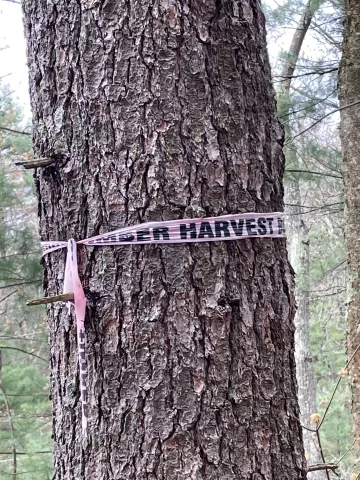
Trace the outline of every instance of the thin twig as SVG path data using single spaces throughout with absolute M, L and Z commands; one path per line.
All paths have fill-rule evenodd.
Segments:
M 28 355 L 32 356 L 41 360 L 47 363 L 49 361 L 35 354 L 24 350 L 19 348 L 6 346 L 0 346 L 0 350 L 3 349 L 7 349 L 19 351 Z
M 324 453 L 322 448 L 320 435 L 319 428 L 316 430 L 316 434 L 319 447 L 319 451 L 321 455 L 322 460 L 324 465 L 326 465 L 326 463 Z M 326 473 L 327 479 L 330 480 L 330 478 L 329 473 L 327 469 L 325 469 Z
M 53 451 L 37 451 L 33 452 L 17 452 L 17 455 L 29 455 L 40 454 L 44 454 L 53 453 Z M 0 452 L 0 455 L 10 455 L 13 453 L 11 452 Z
M 338 295 L 342 293 L 347 289 L 343 288 L 339 290 L 332 293 L 325 294 L 321 295 L 312 295 L 311 298 L 313 299 L 317 299 L 329 297 Z
M 341 381 L 343 377 L 340 376 L 337 382 L 328 404 L 325 411 L 321 421 L 317 427 L 317 431 L 319 430 L 324 422 L 334 397 Z M 351 356 L 347 362 L 343 370 L 346 370 L 360 348 L 360 343 L 356 348 Z
M 338 466 L 343 459 L 351 450 L 354 446 L 357 441 L 357 439 L 355 439 L 351 445 L 340 458 L 336 463 Z
M 310 432 L 315 433 L 316 433 L 316 429 L 312 429 L 303 425 L 301 425 L 302 428 Z
M 37 473 L 42 470 L 34 470 L 32 471 L 22 471 L 17 473 L 18 477 L 20 475 L 23 475 L 31 473 Z M 3 470 L 0 470 L 1 472 L 11 477 L 11 476 L 15 475 L 13 473 L 7 472 Z M 4 1 L 11 1 L 9 0 L 1 0 Z M 47 477 L 48 479 L 50 478 L 48 477 Z
M 22 131 L 17 130 L 8 128 L 9 127 L 0 126 L 0 130 L 9 131 L 7 132 L 13 133 L 26 135 L 30 135 L 31 136 L 32 134 L 28 132 Z
M 342 177 L 337 175 L 330 174 L 322 172 L 310 171 L 306 170 L 294 169 L 286 169 L 285 172 L 296 173 L 308 173 L 308 174 L 324 176 L 340 179 L 342 179 Z
M 14 474 L 10 472 L 8 472 L 2 469 L 0 469 L 0 473 L 9 476 L 6 478 L 11 478 Z M 34 471 L 30 471 L 20 472 L 16 475 L 20 475 L 30 473 L 35 473 L 38 471 L 36 470 Z M 7 0 L 0 0 L 1 1 L 9 1 Z
M 0 339 L 21 339 L 23 340 L 33 336 L 42 334 L 44 332 L 31 332 L 33 333 L 29 333 L 21 335 L 0 335 Z M 29 341 L 32 341 L 32 339 L 29 339 Z
M 285 203 L 285 206 L 295 207 L 312 209 L 314 207 L 310 205 L 296 204 Z M 327 208 L 333 206 L 339 205 L 343 205 L 345 203 L 343 202 L 335 202 L 337 203 L 326 204 L 316 208 L 318 209 L 322 209 Z
M 52 417 L 52 414 L 50 413 L 48 414 L 44 414 L 26 415 L 16 415 L 16 418 L 26 418 L 24 419 L 33 418 L 45 418 Z M 0 416 L 0 418 L 6 418 L 8 417 L 2 416 Z
M 42 340 L 35 338 L 31 338 L 31 335 L 33 334 L 29 334 L 25 335 L 14 336 L 8 335 L 0 335 L 0 340 L 19 340 L 24 341 L 25 338 L 28 342 L 43 343 L 48 343 L 47 340 Z
M 37 279 L 39 280 L 36 280 L 20 282 L 8 285 L 0 286 L 0 289 L 4 289 L 16 286 L 31 284 L 37 283 L 41 282 L 41 279 Z
M 328 113 L 300 132 L 288 140 L 285 144 L 286 145 L 293 142 L 295 138 L 296 138 L 302 135 L 311 129 L 318 124 L 323 120 L 329 116 L 335 113 L 359 104 L 360 100 L 357 101 L 352 103 L 338 108 Z
M 304 74 L 292 75 L 275 75 L 274 78 L 278 78 L 283 79 L 280 81 L 283 81 L 285 79 L 289 79 L 300 78 L 305 76 L 314 75 L 319 75 L 321 76 L 325 74 L 335 72 L 333 71 L 338 71 L 338 67 L 334 68 L 333 68 L 326 70 L 321 70 L 323 71 L 317 70 L 308 72 L 302 73 Z
M 49 397 L 49 393 L 45 394 L 47 393 L 28 394 L 11 394 L 7 393 L 7 396 L 10 397 L 42 397 L 44 396 Z
M 1 303 L 5 301 L 11 296 L 17 292 L 18 292 L 18 289 L 10 293 L 0 300 L 0 304 Z
M 333 267 L 328 270 L 324 273 L 323 274 L 321 278 L 309 285 L 312 287 L 321 284 L 327 276 L 334 272 L 335 270 L 344 265 L 347 261 L 346 259 L 337 264 Z
M 287 214 L 290 216 L 307 215 L 305 214 L 311 213 L 317 211 L 320 213 L 319 210 L 324 210 L 325 208 L 329 208 L 330 205 L 328 206 L 315 207 L 306 211 L 296 212 L 297 213 Z M 327 215 L 325 214 L 335 213 L 341 211 L 343 211 L 343 209 L 329 209 L 328 211 L 323 214 Z

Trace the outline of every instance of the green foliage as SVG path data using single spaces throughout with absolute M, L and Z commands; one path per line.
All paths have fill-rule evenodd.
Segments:
M 14 466 L 12 451 L 16 450 L 17 473 L 25 480 L 46 480 L 52 477 L 51 405 L 49 401 L 49 391 L 48 350 L 45 315 L 42 308 L 30 309 L 24 305 L 29 298 L 38 296 L 41 281 L 40 252 L 36 229 L 35 199 L 32 182 L 29 175 L 19 170 L 12 162 L 16 159 L 24 159 L 31 156 L 31 144 L 30 137 L 0 130 L 0 323 L 0 453 L 0 478 L 13 478 Z M 0 89 L 0 125 L 21 131 L 21 110 L 12 100 L 11 93 L 6 86 Z
M 337 462 L 348 449 L 351 449 L 341 461 L 338 478 L 330 473 L 330 478 L 349 479 L 356 460 L 355 448 L 351 448 L 353 442 L 350 386 L 345 373 L 341 375 L 341 383 L 332 400 L 332 394 L 347 361 L 346 344 L 346 290 L 343 203 L 340 148 L 336 130 L 338 115 L 322 118 L 337 108 L 337 70 L 339 63 L 342 30 L 343 0 L 319 1 L 316 12 L 309 30 L 291 82 L 291 89 L 287 96 L 281 96 L 278 105 L 280 120 L 284 122 L 287 139 L 285 185 L 290 193 L 297 185 L 298 205 L 288 205 L 291 214 L 300 216 L 309 231 L 310 253 L 310 270 L 308 278 L 296 277 L 298 288 L 306 286 L 310 301 L 310 332 L 312 357 L 316 382 L 318 410 L 321 419 L 328 407 L 328 412 L 320 430 L 322 448 L 327 462 Z M 276 38 L 279 45 L 282 38 L 286 37 L 285 48 L 289 46 L 291 39 L 287 26 L 295 27 L 305 6 L 306 2 L 285 0 L 270 8 L 268 26 L 270 38 Z M 290 60 L 286 51 L 278 51 L 277 62 L 274 66 L 274 85 L 282 93 L 283 78 L 279 76 L 285 61 Z
M 328 229 L 326 223 L 320 222 L 318 226 L 313 226 L 310 233 L 311 257 L 310 279 L 311 285 L 311 347 L 317 384 L 318 412 L 323 414 L 328 406 L 336 384 L 347 360 L 346 350 L 345 305 L 345 257 L 344 244 L 340 229 Z M 338 460 L 353 443 L 351 407 L 351 394 L 348 379 L 344 377 L 331 403 L 328 416 L 321 428 L 322 444 L 327 461 L 333 462 Z M 355 462 L 355 453 L 352 449 L 342 462 L 342 471 L 350 471 L 352 466 Z
M 323 297 L 313 301 L 311 307 L 312 313 L 311 338 L 315 372 L 317 383 L 317 394 L 319 411 L 322 415 L 328 406 L 336 383 L 339 377 L 338 373 L 343 369 L 346 362 L 346 347 L 344 335 L 344 312 L 338 309 L 332 300 L 325 301 Z M 350 386 L 346 376 L 341 381 L 340 387 L 331 403 L 329 413 L 321 429 L 322 442 L 327 461 L 337 461 L 353 443 L 352 427 Z M 342 470 L 350 469 L 355 461 L 355 454 L 352 450 L 342 461 Z

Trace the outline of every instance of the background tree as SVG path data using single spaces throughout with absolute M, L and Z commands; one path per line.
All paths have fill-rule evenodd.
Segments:
M 25 135 L 16 135 L 10 130 L 21 130 L 22 117 L 20 109 L 13 100 L 11 90 L 5 84 L 0 90 L 0 257 L 0 468 L 0 478 L 15 478 L 19 475 L 26 480 L 45 480 L 50 478 L 52 470 L 51 421 L 51 412 L 48 397 L 49 384 L 47 363 L 48 351 L 45 319 L 43 310 L 28 311 L 25 306 L 26 299 L 38 295 L 41 279 L 39 257 L 38 238 L 36 234 L 36 217 L 35 200 L 31 178 L 14 165 L 14 161 L 22 160 L 31 155 L 31 139 Z
M 360 238 L 359 234 L 360 218 L 359 191 L 359 174 L 358 147 L 360 143 L 360 118 L 358 101 L 360 103 L 360 50 L 357 26 L 360 20 L 360 6 L 358 2 L 350 0 L 346 2 L 345 29 L 345 34 L 339 79 L 340 89 L 340 106 L 345 107 L 355 103 L 356 106 L 341 109 L 341 134 L 343 158 L 343 175 L 344 181 L 346 241 L 348 273 L 347 286 L 348 355 L 352 354 L 359 343 L 360 283 L 359 279 L 360 263 Z M 353 410 L 354 432 L 356 437 L 360 438 L 360 355 L 356 355 L 349 369 L 352 385 L 353 400 L 352 405 Z
M 87 319 L 87 351 L 89 359 L 90 420 L 88 440 L 80 440 L 80 412 L 77 376 L 75 328 L 65 306 L 49 307 L 51 342 L 51 387 L 53 399 L 56 478 L 106 478 L 143 479 L 166 478 L 243 479 L 248 478 L 305 479 L 305 472 L 295 388 L 292 281 L 283 240 L 258 240 L 211 245 L 187 245 L 110 248 L 80 251 L 81 275 L 92 300 Z M 124 2 L 120 0 L 102 3 L 24 3 L 34 125 L 34 146 L 36 155 L 55 158 L 58 163 L 36 173 L 42 239 L 81 238 L 143 221 L 256 210 L 265 212 L 282 209 L 282 133 L 277 121 L 266 50 L 264 22 L 258 3 L 248 2 Z M 58 276 L 64 265 L 61 252 L 45 259 L 45 292 L 52 293 L 62 288 Z
M 282 2 L 267 8 L 270 44 L 270 50 L 273 54 L 274 81 L 282 97 L 279 102 L 280 116 L 287 132 L 287 162 L 285 184 L 287 195 L 287 208 L 292 217 L 287 221 L 288 236 L 295 247 L 289 249 L 296 254 L 292 262 L 295 269 L 299 309 L 297 313 L 297 319 L 305 319 L 304 311 L 310 321 L 310 338 L 302 342 L 304 363 L 314 367 L 317 390 L 319 415 L 311 415 L 311 418 L 319 418 L 328 408 L 338 374 L 345 375 L 342 369 L 346 358 L 344 309 L 345 271 L 343 236 L 342 188 L 340 147 L 337 135 L 338 116 L 328 114 L 337 110 L 336 87 L 336 76 L 341 44 L 343 10 L 341 2 L 315 2 L 317 7 L 310 24 L 309 9 L 311 2 Z M 355 457 L 352 447 L 350 397 L 346 378 L 342 378 L 342 386 L 333 399 L 325 421 L 321 426 L 322 447 L 327 461 L 336 462 L 343 457 L 338 472 L 344 480 L 350 478 Z M 306 26 L 307 30 L 300 56 L 289 55 L 289 45 L 294 31 L 294 40 L 300 40 Z M 315 399 L 315 389 L 303 388 L 305 403 L 311 404 L 311 397 Z M 303 421 L 306 426 L 315 429 L 321 425 L 310 421 L 311 408 Z M 306 376 L 297 373 L 300 387 L 306 383 Z M 292 51 L 298 52 L 299 41 L 292 43 Z M 297 198 L 289 201 L 289 196 L 297 192 Z M 295 257 L 303 258 L 304 269 Z M 298 233 L 309 230 L 307 238 Z M 306 334 L 308 330 L 302 325 L 302 332 Z M 279 51 L 279 45 L 283 45 L 283 51 Z M 294 59 L 297 67 L 294 72 Z
M 288 180 L 285 191 L 286 195 L 287 211 L 289 215 L 288 228 L 288 240 L 290 260 L 297 276 L 296 281 L 296 296 L 297 310 L 295 318 L 295 352 L 301 424 L 305 427 L 303 432 L 305 452 L 308 465 L 321 463 L 322 459 L 315 434 L 309 430 L 312 416 L 317 410 L 315 375 L 312 359 L 310 339 L 310 296 L 309 287 L 310 261 L 309 230 L 302 217 L 301 212 L 302 202 L 300 180 L 298 173 L 300 166 L 297 152 L 290 143 L 285 150 L 287 169 L 296 172 Z M 281 81 L 278 93 L 278 110 L 285 129 L 285 138 L 288 143 L 292 138 L 291 113 L 293 106 L 290 97 L 290 88 L 304 41 L 314 15 L 320 6 L 320 1 L 309 0 L 306 4 L 294 33 L 289 50 L 285 58 L 281 74 Z M 326 478 L 326 471 L 318 471 L 307 474 L 309 479 L 317 480 Z

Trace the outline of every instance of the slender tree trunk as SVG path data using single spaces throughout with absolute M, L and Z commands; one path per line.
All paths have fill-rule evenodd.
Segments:
M 301 424 L 308 428 L 314 428 L 314 424 L 311 425 L 310 416 L 317 411 L 316 384 L 310 344 L 310 312 L 309 279 L 310 255 L 308 229 L 302 217 L 300 205 L 302 204 L 300 179 L 297 174 L 293 174 L 286 184 L 285 195 L 287 206 L 287 211 L 291 216 L 288 222 L 288 234 L 289 256 L 296 275 L 296 300 L 298 307 L 295 317 L 295 354 Z M 314 14 L 319 7 L 320 1 L 309 0 L 305 6 L 292 40 L 282 72 L 282 81 L 279 93 L 279 112 L 285 127 L 285 135 L 288 140 L 292 137 L 291 122 L 291 108 L 290 91 L 292 80 L 305 37 L 311 24 Z M 309 465 L 319 464 L 323 461 L 317 444 L 316 435 L 305 428 L 303 432 L 305 453 Z M 298 156 L 292 145 L 285 150 L 287 164 L 294 170 L 300 170 L 300 166 Z M 326 471 L 316 471 L 308 474 L 308 480 L 323 480 L 327 478 Z
M 49 307 L 56 479 L 189 480 L 293 480 L 306 478 L 295 378 L 293 317 L 294 311 L 293 285 L 284 240 L 257 239 L 213 244 L 87 248 L 80 249 L 80 274 L 90 299 L 86 321 L 90 420 L 88 438 L 82 441 L 74 320 L 69 320 L 66 306 Z M 34 147 L 37 156 L 56 158 L 56 164 L 36 172 L 41 236 L 47 240 L 80 239 L 138 222 L 247 211 L 283 210 L 283 134 L 278 124 L 265 41 L 264 19 L 257 1 L 186 1 L 60 0 L 56 2 L 24 0 L 34 126 Z M 49 294 L 60 291 L 64 256 L 55 252 L 44 260 L 44 287 Z
M 360 224 L 360 207 L 359 196 L 360 188 L 359 165 L 360 131 L 360 115 L 359 106 L 341 110 L 341 136 L 343 155 L 343 176 L 344 180 L 346 240 L 348 267 L 347 293 L 348 355 L 350 356 L 360 342 L 360 337 L 357 331 L 360 321 L 360 238 L 359 234 Z M 360 99 L 360 46 L 359 37 L 360 5 L 357 0 L 346 1 L 345 31 L 339 81 L 340 91 L 340 106 L 348 105 Z M 349 372 L 352 384 L 353 399 L 352 403 L 353 411 L 354 433 L 356 438 L 360 438 L 360 354 L 356 354 L 349 368 Z M 359 442 L 357 442 L 358 452 L 360 453 Z
M 297 277 L 296 286 L 296 301 L 298 306 L 295 318 L 295 351 L 296 367 L 298 386 L 298 394 L 300 409 L 300 417 L 302 425 L 306 427 L 303 431 L 305 452 L 308 465 L 321 464 L 322 460 L 317 438 L 315 433 L 310 432 L 307 428 L 313 429 L 316 425 L 311 422 L 311 415 L 317 411 L 316 383 L 312 355 L 310 345 L 310 298 L 309 294 L 310 284 L 310 247 L 309 230 L 304 221 L 303 222 L 298 215 L 298 229 L 296 236 L 291 245 L 292 249 L 290 256 Z M 315 471 L 308 474 L 308 480 L 323 480 L 327 478 L 326 471 Z

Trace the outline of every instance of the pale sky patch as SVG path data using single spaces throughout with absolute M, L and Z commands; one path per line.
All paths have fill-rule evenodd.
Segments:
M 28 88 L 28 74 L 26 54 L 26 46 L 24 34 L 21 5 L 2 1 L 0 1 L 0 49 L 0 77 L 9 74 L 12 74 L 2 80 L 3 82 L 8 84 L 13 92 L 14 97 L 23 108 L 24 112 L 24 119 L 28 124 L 31 117 Z

